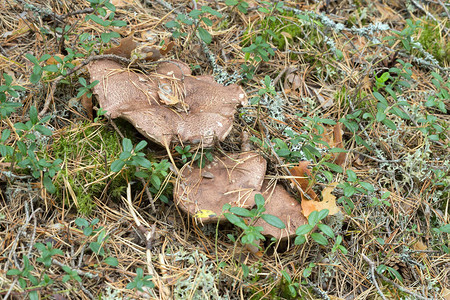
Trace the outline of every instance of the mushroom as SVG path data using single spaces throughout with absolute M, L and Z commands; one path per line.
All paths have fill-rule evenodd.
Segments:
M 133 124 L 138 131 L 154 142 L 164 145 L 178 140 L 189 143 L 203 143 L 204 147 L 212 146 L 215 139 L 222 142 L 232 129 L 236 106 L 245 104 L 247 96 L 241 87 L 235 84 L 226 86 L 216 83 L 212 76 L 192 76 L 188 65 L 179 61 L 173 61 L 161 63 L 155 72 L 149 75 L 122 67 L 119 63 L 109 60 L 99 60 L 89 64 L 88 68 L 92 81 L 98 80 L 99 84 L 94 87 L 94 91 L 101 106 L 111 118 L 123 118 Z
M 278 184 L 269 184 L 270 180 L 265 180 L 262 187 L 263 195 L 265 199 L 265 207 L 266 209 L 265 213 L 273 215 L 281 219 L 286 226 L 286 229 L 279 229 L 270 225 L 260 218 L 255 222 L 255 226 L 262 226 L 264 230 L 262 234 L 274 237 L 278 239 L 284 239 L 294 237 L 296 229 L 300 226 L 309 223 L 303 214 L 301 204 L 288 193 L 282 185 Z
M 192 215 L 198 220 L 203 223 L 217 222 L 217 220 L 226 220 L 221 214 L 223 206 L 228 203 L 232 206 L 237 206 L 247 208 L 252 208 L 255 204 L 254 198 L 256 194 L 260 192 L 266 170 L 267 161 L 257 153 L 251 152 L 234 154 L 223 157 L 215 157 L 214 160 L 203 168 L 196 167 L 191 167 L 187 165 L 181 169 L 181 176 L 177 181 L 174 191 L 174 198 L 178 206 L 185 211 Z

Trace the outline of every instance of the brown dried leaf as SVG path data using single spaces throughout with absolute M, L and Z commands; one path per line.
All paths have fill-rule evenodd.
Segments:
M 120 40 L 120 44 L 116 47 L 111 47 L 113 48 L 108 49 L 103 53 L 107 54 L 112 54 L 130 59 L 132 51 L 136 48 L 137 44 L 136 43 L 133 39 L 132 35 L 129 36 Z
M 93 110 L 92 95 L 91 97 L 87 97 L 87 94 L 83 94 L 81 98 L 81 104 L 86 111 L 87 114 L 89 119 L 92 120 L 93 120 Z

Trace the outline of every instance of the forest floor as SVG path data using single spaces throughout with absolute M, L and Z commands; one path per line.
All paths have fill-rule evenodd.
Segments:
M 353 1 L 167 0 L 98 0 L 76 1 L 5 0 L 0 2 L 0 155 L 0 298 L 10 299 L 450 299 L 450 162 L 449 158 L 450 60 L 450 2 L 438 0 Z M 196 122 L 194 98 L 211 102 L 211 114 Z M 216 132 L 228 122 L 230 126 L 224 136 L 189 135 L 191 131 Z M 143 91 L 149 77 L 160 81 L 151 97 Z M 141 96 L 159 100 L 156 106 L 132 102 Z M 116 67 L 100 69 L 106 58 L 112 59 Z M 176 115 L 178 119 L 157 123 L 161 116 Z M 168 76 L 154 73 L 165 64 Z M 241 201 L 245 190 L 251 192 L 250 200 Z M 196 187 L 187 193 L 191 180 L 197 180 Z M 226 166 L 221 174 L 213 165 Z M 209 182 L 214 182 L 208 191 L 201 190 Z M 189 133 L 170 129 L 173 124 Z

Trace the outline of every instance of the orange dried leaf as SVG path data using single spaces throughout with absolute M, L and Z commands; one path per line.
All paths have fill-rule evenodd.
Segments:
M 314 183 L 314 180 L 309 181 L 308 177 L 312 175 L 311 174 L 310 170 L 307 168 L 309 164 L 309 161 L 301 161 L 297 166 L 290 169 L 291 175 L 295 177 L 295 178 L 290 180 L 296 180 L 302 189 L 310 198 L 314 200 L 318 200 L 318 198 L 316 194 L 311 188 Z M 302 193 L 302 200 L 303 198 L 307 199 Z
M 303 210 L 303 213 L 307 218 L 312 211 L 320 211 L 324 209 L 329 209 L 329 215 L 333 215 L 338 213 L 340 211 L 336 204 L 336 197 L 331 194 L 337 184 L 336 182 L 326 187 L 322 192 L 323 201 L 316 201 L 312 200 L 302 199 L 301 205 Z

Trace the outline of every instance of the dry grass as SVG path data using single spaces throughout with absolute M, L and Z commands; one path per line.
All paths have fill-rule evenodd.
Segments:
M 450 299 L 450 270 L 449 233 L 436 234 L 436 228 L 450 223 L 448 127 L 449 114 L 423 106 L 429 95 L 437 91 L 430 71 L 440 72 L 445 82 L 449 80 L 449 58 L 444 56 L 439 65 L 431 66 L 418 51 L 407 53 L 398 40 L 394 45 L 374 41 L 393 34 L 391 30 L 379 30 L 372 33 L 352 30 L 380 22 L 402 31 L 407 18 L 425 20 L 434 26 L 429 15 L 441 21 L 435 41 L 449 42 L 448 28 L 449 5 L 438 0 L 421 2 L 416 7 L 403 1 L 353 3 L 349 1 L 332 2 L 325 12 L 324 3 L 286 1 L 284 6 L 294 8 L 296 13 L 311 11 L 313 21 L 299 25 L 295 16 L 273 13 L 279 23 L 295 25 L 284 33 L 286 43 L 268 61 L 256 64 L 254 79 L 240 81 L 250 98 L 257 95 L 266 75 L 271 78 L 278 96 L 263 97 L 262 104 L 245 108 L 228 139 L 217 147 L 234 152 L 240 149 L 240 132 L 247 131 L 261 140 L 277 138 L 288 141 L 285 127 L 301 134 L 309 116 L 337 121 L 360 109 L 375 115 L 377 102 L 373 96 L 375 78 L 392 67 L 401 67 L 396 57 L 412 64 L 411 87 L 403 89 L 403 97 L 409 104 L 406 112 L 414 118 L 408 121 L 389 115 L 398 127 L 395 131 L 377 121 L 371 127 L 366 119 L 356 122 L 356 134 L 371 146 L 371 151 L 356 142 L 355 135 L 346 128 L 343 137 L 348 154 L 343 168 L 354 171 L 360 180 L 372 184 L 376 191 L 368 196 L 358 192 L 352 196 L 353 208 L 339 217 L 329 217 L 327 222 L 342 239 L 348 254 L 321 246 L 311 240 L 301 246 L 279 245 L 279 252 L 268 246 L 264 255 L 256 257 L 228 239 L 227 234 L 239 235 L 238 229 L 226 224 L 200 227 L 173 205 L 155 201 L 156 211 L 152 211 L 144 186 L 129 181 L 130 174 L 112 174 L 107 166 L 116 158 L 118 148 L 103 146 L 119 140 L 107 123 L 86 125 L 87 118 L 77 102 L 69 102 L 77 93 L 77 76 L 87 77 L 85 69 L 71 79 L 71 84 L 51 89 L 52 77 L 45 84 L 31 85 L 28 79 L 33 67 L 24 55 L 62 54 L 63 44 L 53 28 L 62 24 L 70 25 L 70 36 L 63 46 L 85 53 L 77 42 L 78 34 L 87 33 L 95 37 L 105 31 L 100 25 L 85 21 L 83 12 L 64 18 L 66 14 L 89 7 L 84 1 L 6 1 L 0 3 L 0 73 L 11 74 L 16 84 L 28 88 L 21 98 L 24 108 L 1 123 L 2 130 L 17 122 L 26 120 L 28 108 L 33 104 L 42 110 L 47 98 L 54 128 L 53 144 L 68 136 L 77 142 L 76 151 L 64 157 L 63 169 L 57 179 L 59 191 L 54 196 L 44 192 L 42 184 L 21 173 L 14 178 L 5 176 L 10 164 L 2 158 L 2 197 L 0 201 L 0 295 L 7 299 L 23 299 L 30 290 L 38 290 L 42 298 L 67 299 L 118 299 L 122 298 L 195 299 L 290 299 L 281 271 L 285 270 L 299 286 L 300 299 L 422 299 Z M 251 0 L 248 15 L 232 11 L 221 1 L 199 1 L 198 6 L 208 5 L 228 16 L 227 23 L 213 17 L 213 40 L 206 50 L 190 30 L 187 36 L 176 40 L 176 45 L 169 56 L 199 67 L 194 71 L 196 75 L 222 71 L 232 75 L 246 61 L 243 41 L 249 37 L 245 29 L 252 28 L 252 35 L 263 35 L 267 15 L 257 10 L 256 1 Z M 133 34 L 137 42 L 158 42 L 171 37 L 171 32 L 163 24 L 175 18 L 177 13 L 192 9 L 192 1 L 152 1 L 118 0 L 117 18 L 129 24 L 119 30 L 123 38 Z M 110 238 L 103 245 L 107 255 L 118 259 L 118 267 L 108 266 L 87 247 L 98 235 L 88 237 L 74 224 L 81 201 L 77 192 L 80 188 L 96 206 L 86 220 L 97 218 Z M 23 269 L 23 256 L 28 256 L 36 278 L 46 274 L 54 281 L 50 286 L 20 288 L 16 277 L 5 275 L 9 269 Z M 433 116 L 444 129 L 438 141 L 431 141 L 418 129 L 427 126 L 416 121 L 426 115 Z M 49 242 L 65 254 L 55 256 L 50 269 L 37 261 L 40 254 L 32 245 Z M 139 267 L 152 276 L 155 287 L 142 292 L 124 288 L 135 276 Z M 260 149 L 269 162 L 269 175 L 281 178 L 287 175 L 271 148 Z M 77 270 L 82 280 L 63 282 L 62 264 Z M 403 283 L 386 273 L 377 274 L 376 268 L 382 264 L 397 270 L 403 279 Z M 155 147 L 151 154 L 156 160 L 169 159 L 164 149 Z M 388 204 L 373 205 L 372 197 L 379 197 L 389 191 Z M 61 157 L 50 141 L 43 151 L 51 157 Z M 347 26 L 339 32 L 322 17 Z M 343 183 L 347 181 L 346 175 L 333 173 L 333 181 Z M 140 138 L 125 125 L 120 124 L 128 137 Z M 44 13 L 47 9 L 59 16 L 63 23 Z M 312 262 L 314 266 L 308 279 L 303 274 Z M 333 192 L 338 198 L 345 194 L 341 187 Z M 443 175 L 439 180 L 432 170 L 441 170 Z M 295 165 L 294 161 L 282 160 L 287 167 Z M 414 37 L 423 38 L 425 33 L 419 30 Z M 290 41 L 287 37 L 294 32 L 298 35 Z M 170 184 L 174 183 L 175 175 L 167 178 Z M 443 99 L 448 110 L 450 99 Z M 211 65 L 211 53 L 217 60 Z M 163 5 L 170 2 L 174 10 Z M 41 28 L 48 30 L 47 34 L 40 33 Z

